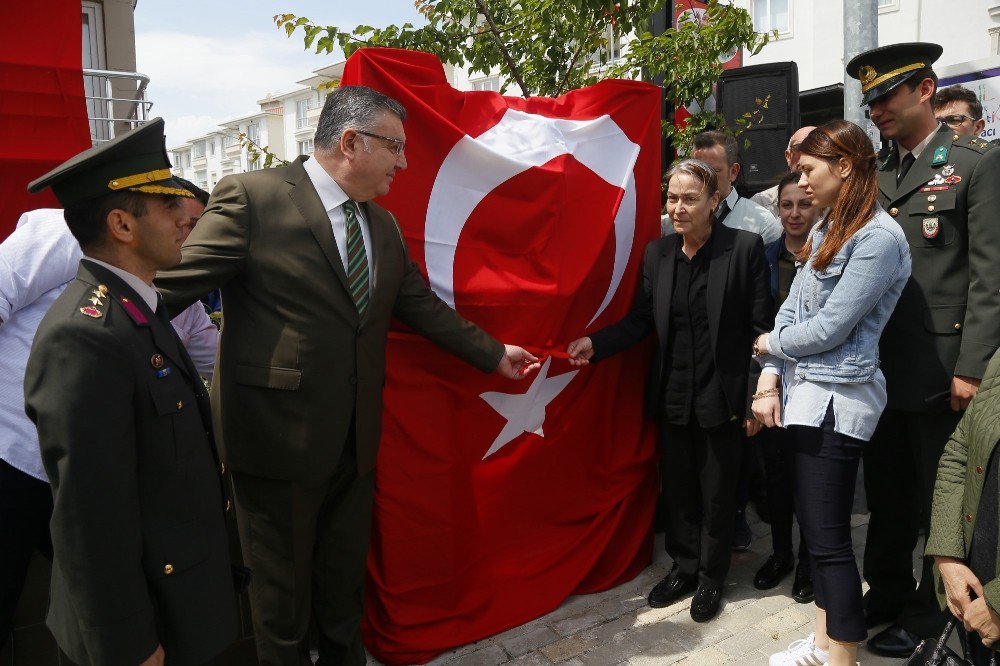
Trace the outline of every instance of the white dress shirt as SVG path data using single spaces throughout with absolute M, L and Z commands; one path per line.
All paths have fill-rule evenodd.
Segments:
M 0 244 L 0 459 L 30 476 L 47 481 L 41 460 L 35 426 L 25 414 L 23 387 L 26 364 L 37 327 L 53 303 L 76 275 L 82 252 L 65 223 L 61 209 L 40 209 L 22 214 L 14 232 Z M 199 302 L 195 302 L 172 322 L 181 340 L 197 340 L 197 355 L 191 354 L 200 373 L 211 378 L 219 335 Z M 148 289 L 153 289 L 134 276 L 130 276 Z M 157 304 L 154 289 L 152 309 Z M 117 273 L 120 269 L 109 267 Z
M 313 185 L 330 220 L 336 244 L 346 272 L 348 267 L 346 227 L 346 219 L 343 207 L 349 198 L 339 185 L 323 168 L 315 158 L 310 158 L 302 164 Z M 359 206 L 357 206 L 357 214 L 368 261 L 369 283 L 369 293 L 371 296 L 373 262 L 370 237 L 368 224 Z
M 930 132 L 921 142 L 914 147 L 912 151 L 904 149 L 897 141 L 897 147 L 899 151 L 899 164 L 901 164 L 904 157 L 908 154 L 912 153 L 915 161 L 917 160 L 925 149 L 933 139 L 940 127 L 940 123 L 935 129 Z
M 749 199 L 739 196 L 734 187 L 722 203 L 728 203 L 730 210 L 722 222 L 727 227 L 749 231 L 762 236 L 765 245 L 777 240 L 782 235 L 783 229 L 779 221 L 766 209 Z M 661 234 L 665 236 L 675 233 L 668 215 L 664 214 L 661 218 Z

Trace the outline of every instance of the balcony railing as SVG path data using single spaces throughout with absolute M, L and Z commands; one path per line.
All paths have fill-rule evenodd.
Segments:
M 150 77 L 140 73 L 109 70 L 85 69 L 83 71 L 88 118 L 92 141 L 95 145 L 112 139 L 116 136 L 147 122 L 153 102 L 146 99 L 146 91 Z

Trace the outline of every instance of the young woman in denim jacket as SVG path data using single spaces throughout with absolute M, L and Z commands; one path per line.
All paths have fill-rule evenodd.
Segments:
M 859 459 L 886 403 L 885 381 L 879 367 L 877 342 L 910 274 L 910 252 L 901 227 L 877 203 L 876 156 L 869 137 L 856 125 L 839 119 L 815 129 L 801 144 L 801 185 L 819 207 L 831 207 L 830 214 L 815 227 L 799 258 L 807 263 L 793 281 L 788 297 L 776 317 L 775 331 L 757 337 L 753 348 L 764 368 L 753 401 L 753 412 L 765 426 L 787 426 L 794 444 L 795 504 L 812 560 L 817 609 L 815 634 L 770 657 L 771 666 L 806 663 L 855 664 L 857 644 L 866 637 L 860 579 L 853 552 L 850 518 Z

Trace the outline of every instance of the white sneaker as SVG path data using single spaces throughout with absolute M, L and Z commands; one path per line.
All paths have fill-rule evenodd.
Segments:
M 824 666 L 829 658 L 828 652 L 821 649 L 815 644 L 815 635 L 811 634 L 805 639 L 797 640 L 790 644 L 785 651 L 771 655 L 769 659 L 769 666 Z

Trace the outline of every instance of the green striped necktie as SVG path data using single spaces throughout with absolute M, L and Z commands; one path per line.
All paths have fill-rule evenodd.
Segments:
M 369 303 L 369 274 L 368 261 L 360 225 L 356 202 L 349 200 L 343 204 L 346 221 L 347 251 L 347 271 L 349 291 L 356 305 L 360 316 L 364 316 Z

